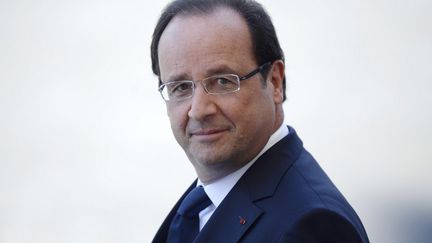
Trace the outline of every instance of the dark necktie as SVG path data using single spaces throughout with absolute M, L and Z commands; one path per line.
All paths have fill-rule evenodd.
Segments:
M 171 223 L 168 235 L 167 242 L 170 243 L 188 243 L 193 242 L 197 235 L 199 231 L 199 212 L 209 206 L 211 203 L 202 186 L 198 186 L 193 189 L 184 199 L 178 209 L 176 214 Z

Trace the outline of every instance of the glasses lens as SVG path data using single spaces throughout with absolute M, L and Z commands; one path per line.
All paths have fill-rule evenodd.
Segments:
M 191 97 L 193 93 L 194 85 L 193 81 L 178 81 L 176 82 L 172 82 L 164 84 L 161 87 L 161 93 L 164 99 L 167 100 L 178 100 L 185 99 Z
M 208 93 L 213 94 L 222 94 L 234 92 L 239 90 L 239 77 L 236 75 L 232 74 L 229 74 L 225 75 L 220 75 L 208 78 L 204 80 L 203 81 L 203 82 Z

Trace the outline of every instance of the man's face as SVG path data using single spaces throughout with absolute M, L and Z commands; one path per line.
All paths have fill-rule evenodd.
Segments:
M 195 168 L 199 177 L 204 183 L 213 181 L 238 169 L 256 156 L 266 143 L 271 135 L 278 127 L 281 121 L 281 115 L 276 107 L 281 105 L 282 99 L 282 92 L 273 85 L 271 68 L 266 87 L 262 83 L 262 76 L 258 74 L 249 79 L 242 81 L 240 91 L 233 93 L 221 95 L 210 95 L 205 92 L 201 82 L 197 82 L 195 92 L 192 98 L 176 102 L 167 101 L 167 110 L 172 130 L 177 141 L 184 150 Z M 160 77 L 163 83 L 171 81 L 186 80 L 199 80 L 218 74 L 236 74 L 242 76 L 257 68 L 261 63 L 256 63 L 253 53 L 251 39 L 246 22 L 235 12 L 224 7 L 210 14 L 204 15 L 178 16 L 173 19 L 162 34 L 158 48 L 160 71 Z

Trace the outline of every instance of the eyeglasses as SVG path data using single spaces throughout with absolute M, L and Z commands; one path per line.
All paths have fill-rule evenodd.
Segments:
M 205 92 L 212 95 L 219 95 L 231 93 L 236 92 L 240 90 L 240 81 L 246 80 L 252 77 L 256 74 L 262 72 L 266 68 L 273 62 L 267 62 L 244 76 L 240 77 L 235 74 L 225 74 L 217 75 L 205 78 L 200 80 L 203 85 Z M 172 102 L 184 100 L 192 97 L 194 93 L 196 84 L 199 81 L 187 80 L 178 81 L 166 82 L 159 86 L 159 91 L 161 95 L 164 100 Z

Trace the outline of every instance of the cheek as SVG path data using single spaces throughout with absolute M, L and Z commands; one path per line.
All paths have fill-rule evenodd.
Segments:
M 167 113 L 170 121 L 171 127 L 173 132 L 176 137 L 181 134 L 184 133 L 186 127 L 187 121 L 187 112 L 188 112 L 187 108 L 183 107 L 173 107 L 167 106 Z
M 247 96 L 242 98 L 240 103 L 237 105 L 238 109 L 235 116 L 249 127 L 258 126 L 263 124 L 263 123 L 267 125 L 267 121 L 273 120 L 274 116 L 274 110 L 275 110 L 273 98 L 271 94 L 267 90 L 263 89 L 259 89 Z

